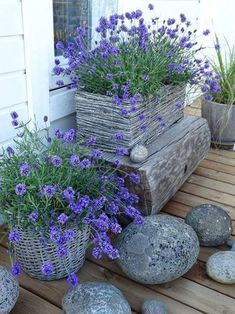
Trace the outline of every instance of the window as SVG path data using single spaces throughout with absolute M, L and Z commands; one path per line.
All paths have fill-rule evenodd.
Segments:
M 72 39 L 75 35 L 76 27 L 82 24 L 90 24 L 90 0 L 53 0 L 53 4 L 54 26 L 54 41 L 56 44 L 59 40 L 65 43 Z M 55 55 L 58 56 L 59 52 L 55 50 Z

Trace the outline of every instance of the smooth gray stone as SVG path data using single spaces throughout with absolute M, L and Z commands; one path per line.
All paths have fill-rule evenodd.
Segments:
M 108 283 L 102 282 L 84 282 L 74 288 L 70 288 L 63 298 L 62 303 L 63 308 L 66 314 L 79 314 L 77 313 L 86 314 L 131 314 L 131 309 L 127 301 L 123 295 L 121 291 L 114 286 Z
M 144 302 L 142 306 L 142 314 L 166 314 L 168 313 L 166 304 L 163 303 L 163 302 L 156 300 L 148 300 Z
M 2 266 L 0 266 L 0 314 L 8 314 L 12 310 L 16 303 L 19 295 L 19 285 L 17 281 L 11 274 L 7 269 Z
M 227 245 L 231 247 L 235 244 L 235 240 L 232 239 L 228 239 L 227 241 Z
M 212 278 L 213 280 L 226 284 L 234 284 L 235 282 L 235 252 L 233 251 L 222 251 L 214 254 L 208 259 L 206 269 L 207 267 L 207 272 L 208 276 Z
M 131 151 L 130 154 L 130 160 L 135 163 L 140 163 L 146 160 L 148 156 L 148 151 L 146 147 L 142 145 L 137 144 Z
M 219 207 L 215 205 L 209 204 L 203 204 L 192 208 L 190 212 L 186 215 L 185 222 L 188 224 L 194 229 L 198 236 L 201 245 L 206 246 L 217 246 L 226 243 L 230 237 L 232 232 L 232 221 L 230 217 L 226 212 L 226 211 Z
M 118 237 L 117 246 L 120 253 L 120 257 L 117 261 L 119 265 L 125 274 L 135 281 L 147 284 L 158 284 L 171 281 L 185 274 L 193 265 L 196 261 L 199 253 L 199 242 L 196 234 L 192 228 L 183 222 L 183 220 L 167 215 L 155 215 L 146 217 L 143 225 L 138 225 L 134 223 L 129 224 Z

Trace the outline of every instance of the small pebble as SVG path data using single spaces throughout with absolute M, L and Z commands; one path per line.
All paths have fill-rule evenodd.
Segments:
M 135 163 L 140 163 L 146 160 L 148 156 L 148 151 L 146 147 L 142 145 L 138 145 L 140 144 L 137 145 L 131 150 L 130 155 L 130 160 Z
M 213 280 L 226 284 L 231 284 L 235 283 L 235 252 L 233 251 L 221 251 L 214 254 L 208 259 L 206 267 L 208 276 L 212 278 Z
M 147 300 L 143 303 L 142 308 L 142 314 L 166 314 L 168 313 L 166 304 L 160 301 L 156 300 Z

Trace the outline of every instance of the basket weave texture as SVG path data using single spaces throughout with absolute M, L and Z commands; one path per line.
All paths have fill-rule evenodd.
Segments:
M 147 145 L 151 143 L 161 134 L 177 121 L 183 117 L 183 113 L 185 98 L 185 86 L 175 86 L 168 85 L 161 88 L 158 92 L 156 97 L 145 99 L 137 104 L 137 110 L 131 113 L 131 105 L 126 102 L 125 107 L 130 113 L 126 118 L 120 114 L 120 107 L 114 104 L 111 97 L 79 91 L 75 95 L 75 104 L 77 124 L 77 128 L 84 136 L 87 139 L 95 135 L 97 139 L 95 146 L 107 152 L 114 152 L 117 146 L 114 137 L 116 133 L 121 132 L 124 134 L 124 139 L 120 146 L 130 149 L 137 144 L 142 144 Z M 144 114 L 147 128 L 145 132 L 140 130 L 142 122 L 139 118 L 139 114 Z M 177 103 L 182 103 L 181 108 L 177 107 Z
M 19 230 L 20 234 L 20 239 L 14 246 L 17 261 L 21 264 L 22 269 L 30 276 L 42 280 L 51 280 L 60 279 L 68 276 L 69 273 L 76 272 L 82 267 L 85 259 L 85 254 L 89 240 L 90 230 L 87 226 L 82 230 L 76 228 L 72 228 L 74 232 L 74 240 L 69 242 L 67 245 L 69 253 L 67 257 L 59 257 L 57 253 L 57 248 L 56 244 L 49 240 L 46 244 L 42 244 L 31 232 L 27 232 Z M 42 275 L 41 266 L 45 263 L 51 263 L 54 270 L 52 274 L 48 276 Z

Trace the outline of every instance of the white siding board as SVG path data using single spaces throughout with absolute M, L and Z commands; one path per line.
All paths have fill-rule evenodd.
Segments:
M 0 75 L 0 109 L 2 109 L 6 107 L 12 106 L 16 104 L 22 103 L 27 101 L 26 76 L 23 72 L 12 72 L 14 73 Z
M 24 45 L 23 36 L 11 36 L 9 37 L 0 37 L 0 48 L 1 46 L 0 53 L 0 74 L 5 73 L 16 71 L 24 70 L 25 68 L 24 51 Z
M 74 91 L 65 88 L 61 89 L 50 92 L 50 120 L 53 121 L 60 119 L 71 114 L 75 112 L 74 101 Z
M 1 0 L 0 7 L 0 36 L 7 36 L 23 34 L 22 15 L 21 6 L 21 2 L 19 1 L 3 0 Z
M 0 111 L 0 143 L 3 142 L 5 142 L 11 139 L 16 136 L 17 132 L 13 127 L 12 128 L 11 121 L 10 112 L 14 110 L 18 113 L 19 117 L 19 121 L 22 121 L 27 122 L 28 118 L 27 104 L 25 103 L 23 104 L 18 105 L 20 106 L 13 107 L 3 110 Z

